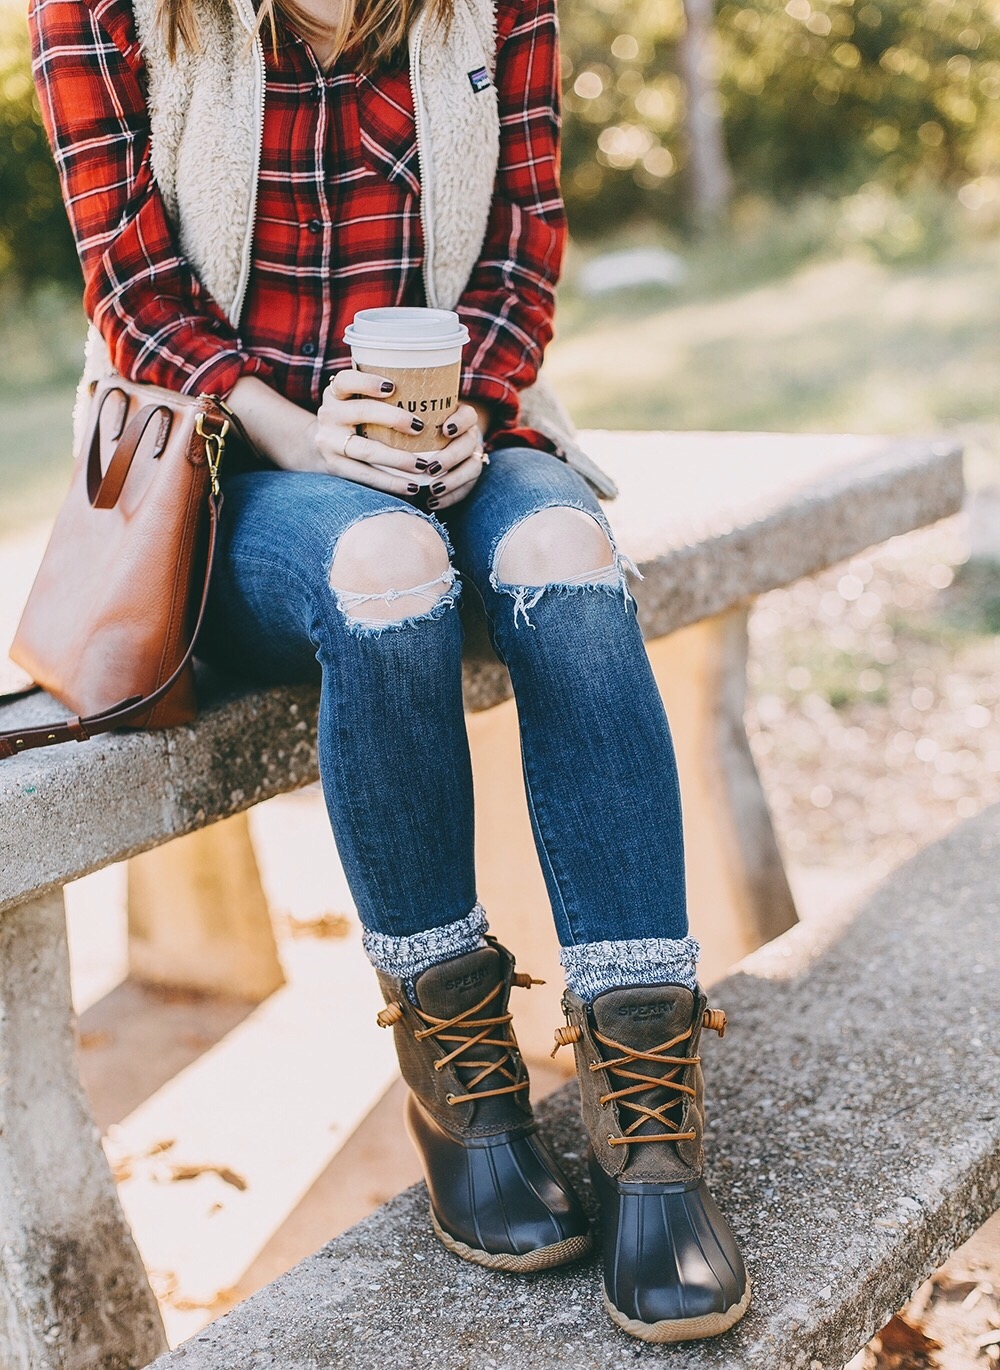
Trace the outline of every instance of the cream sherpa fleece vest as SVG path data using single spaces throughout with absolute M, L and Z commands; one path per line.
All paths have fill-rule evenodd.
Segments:
M 204 0 L 198 9 L 203 51 L 182 50 L 171 63 L 156 18 L 156 0 L 133 0 L 139 39 L 147 66 L 152 168 L 184 252 L 201 281 L 238 329 L 250 274 L 264 114 L 265 69 L 262 39 L 248 40 L 256 19 L 251 0 Z M 410 69 L 421 184 L 421 215 L 425 244 L 424 284 L 428 305 L 445 308 L 455 306 L 477 260 L 486 232 L 499 153 L 499 121 L 495 86 L 477 91 L 467 74 L 485 66 L 492 75 L 495 63 L 495 19 L 492 0 L 454 0 L 454 18 L 447 34 L 422 11 L 409 33 Z M 521 393 L 523 422 L 550 437 L 601 495 L 616 494 L 615 485 L 576 444 L 571 422 L 549 387 L 541 380 Z M 113 370 L 102 337 L 91 328 L 81 398 L 85 401 L 90 382 Z

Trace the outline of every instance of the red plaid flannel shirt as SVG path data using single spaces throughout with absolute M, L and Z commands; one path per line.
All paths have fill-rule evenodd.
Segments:
M 417 148 L 408 72 L 360 76 L 343 59 L 324 75 L 308 46 L 286 28 L 274 55 L 266 41 L 267 85 L 261 171 L 251 279 L 239 329 L 235 331 L 182 255 L 151 169 L 149 124 L 144 95 L 146 75 L 129 0 L 32 0 L 30 15 L 36 85 L 83 268 L 85 308 L 107 341 L 115 368 L 123 375 L 188 393 L 227 393 L 243 374 L 256 374 L 303 407 L 315 409 L 330 375 L 351 363 L 342 335 L 357 308 L 424 304 Z M 544 437 L 517 426 L 518 390 L 533 382 L 552 331 L 555 287 L 565 243 L 565 220 L 558 180 L 559 84 L 555 0 L 498 0 L 497 83 L 501 123 L 500 162 L 486 241 L 457 309 L 472 335 L 464 357 L 463 396 L 496 407 L 497 440 L 550 447 Z

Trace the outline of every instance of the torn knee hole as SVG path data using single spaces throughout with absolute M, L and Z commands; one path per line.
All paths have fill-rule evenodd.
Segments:
M 619 575 L 615 550 L 606 531 L 591 513 L 569 506 L 554 506 L 530 514 L 508 532 L 497 548 L 494 570 L 497 581 L 502 584 L 541 587 L 549 584 L 573 582 L 616 583 Z
M 635 605 L 625 577 L 626 569 L 642 579 L 633 562 L 619 552 L 605 523 L 591 512 L 574 506 L 551 506 L 527 516 L 506 533 L 496 548 L 490 579 L 493 589 L 512 597 L 514 627 L 521 621 L 527 626 L 534 627 L 529 613 L 546 594 L 566 595 L 599 592 L 621 596 L 625 610 Z
M 438 615 L 456 600 L 456 579 L 445 540 L 430 521 L 409 513 L 393 511 L 363 518 L 352 525 L 340 536 L 331 565 L 329 583 L 339 608 L 352 629 L 378 629 Z

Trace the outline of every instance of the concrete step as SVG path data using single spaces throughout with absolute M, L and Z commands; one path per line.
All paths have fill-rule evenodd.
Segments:
M 726 1039 L 705 1043 L 712 1185 L 744 1246 L 756 1293 L 745 1321 L 721 1340 L 658 1348 L 634 1342 L 612 1326 L 599 1306 L 600 1273 L 594 1261 L 532 1277 L 496 1275 L 452 1258 L 431 1235 L 422 1185 L 408 1190 L 156 1364 L 154 1370 L 385 1370 L 622 1370 L 640 1364 L 694 1370 L 839 1370 L 903 1303 L 915 1287 L 1000 1205 L 1000 1061 L 995 1034 L 1000 1015 L 1000 806 L 963 825 L 896 872 L 857 915 L 821 932 L 803 924 L 749 958 L 712 995 L 731 1020 Z M 545 1129 L 589 1201 L 583 1170 L 583 1137 L 572 1084 L 539 1108 Z

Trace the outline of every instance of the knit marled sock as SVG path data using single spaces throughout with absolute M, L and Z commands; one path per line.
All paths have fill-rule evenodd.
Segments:
M 373 967 L 412 985 L 417 976 L 435 964 L 469 952 L 481 946 L 488 924 L 483 907 L 477 902 L 468 915 L 445 925 L 405 936 L 393 936 L 366 929 L 363 933 L 363 947 Z
M 589 942 L 561 948 L 560 956 L 568 988 L 587 1002 L 610 990 L 642 985 L 681 984 L 694 991 L 697 983 L 697 963 L 700 953 L 699 942 L 688 935 L 684 939 L 648 938 Z

